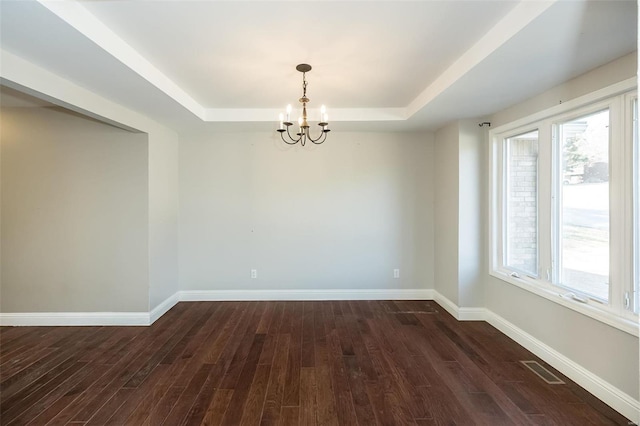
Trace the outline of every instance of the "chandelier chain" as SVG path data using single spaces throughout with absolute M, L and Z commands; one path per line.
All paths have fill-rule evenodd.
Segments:
M 307 73 L 303 72 L 303 97 L 306 98 L 307 82 L 305 77 Z

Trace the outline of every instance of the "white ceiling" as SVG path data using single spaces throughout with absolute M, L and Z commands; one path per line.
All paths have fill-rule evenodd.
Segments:
M 274 120 L 287 103 L 296 104 L 301 90 L 301 75 L 294 68 L 300 62 L 310 63 L 314 69 L 307 75 L 310 106 L 327 105 L 333 123 L 358 122 L 368 127 L 375 120 L 377 128 L 435 129 L 454 118 L 485 116 L 637 49 L 637 6 L 635 1 L 370 1 L 110 1 L 1 1 L 0 47 L 98 94 L 172 126 L 183 126 L 201 121 L 220 122 L 266 122 Z
M 287 104 L 300 93 L 301 76 L 295 69 L 297 63 L 310 63 L 314 68 L 308 75 L 310 94 L 323 99 L 327 104 L 345 107 L 401 107 L 406 105 L 516 4 L 508 2 L 370 2 L 342 2 L 311 5 L 305 2 L 193 2 L 188 4 L 176 2 L 157 2 L 153 4 L 153 19 L 147 19 L 150 11 L 149 2 L 101 2 L 82 2 L 88 10 L 154 64 L 202 105 L 208 108 L 268 108 Z

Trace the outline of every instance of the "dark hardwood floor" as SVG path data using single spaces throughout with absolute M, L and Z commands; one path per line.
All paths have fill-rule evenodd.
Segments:
M 202 425 L 475 425 L 627 425 L 629 421 L 551 368 L 567 384 L 550 386 L 518 361 L 540 360 L 485 322 L 458 322 L 432 301 L 340 301 L 336 302 L 207 302 L 179 303 L 150 327 L 9 327 L 0 328 L 0 424 L 5 425 Z

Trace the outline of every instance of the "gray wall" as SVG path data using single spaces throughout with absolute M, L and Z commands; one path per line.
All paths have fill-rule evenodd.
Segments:
M 484 161 L 488 152 L 485 140 L 485 131 L 477 125 L 481 120 L 464 120 L 458 122 L 459 132 L 459 214 L 459 232 L 458 236 L 459 254 L 458 276 L 459 284 L 458 307 L 477 307 L 484 306 L 484 279 L 487 262 L 484 232 L 486 213 L 487 166 Z
M 162 129 L 157 129 L 149 135 L 148 153 L 149 157 L 149 186 L 148 190 L 149 216 L 149 308 L 151 311 L 178 291 L 178 164 L 179 158 L 178 139 L 176 134 Z
M 1 204 L 2 294 L 0 307 L 3 312 L 146 312 L 148 308 L 147 149 L 147 135 L 128 132 L 70 113 L 48 108 L 8 108 L 2 110 L 1 151 Z
M 433 202 L 434 182 L 433 143 L 430 135 L 391 133 L 352 133 L 335 131 L 322 146 L 288 147 L 282 143 L 276 133 L 222 133 L 182 134 L 180 145 L 180 282 L 182 290 L 375 289 L 418 289 L 433 288 Z M 251 268 L 258 269 L 258 279 L 250 279 Z M 400 268 L 400 279 L 393 279 L 393 268 Z
M 457 122 L 439 130 L 435 135 L 434 174 L 436 180 L 434 209 L 435 213 L 435 261 L 436 267 L 434 288 L 457 306 L 459 302 L 458 287 L 458 218 L 459 196 L 459 154 L 458 145 L 459 137 L 458 124 Z
M 483 307 L 485 265 L 484 230 L 486 179 L 484 131 L 478 126 L 478 120 L 459 120 L 441 129 L 435 134 L 435 171 L 437 178 L 437 184 L 435 192 L 435 250 L 435 289 L 459 307 Z

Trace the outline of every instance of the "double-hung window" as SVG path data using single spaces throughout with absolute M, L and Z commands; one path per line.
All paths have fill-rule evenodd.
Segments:
M 640 151 L 637 128 L 637 98 L 634 81 L 630 80 L 609 88 L 560 105 L 530 117 L 493 129 L 489 134 L 492 145 L 491 166 L 491 274 L 568 307 L 634 334 L 638 335 L 637 316 L 640 306 L 638 287 L 640 280 Z

